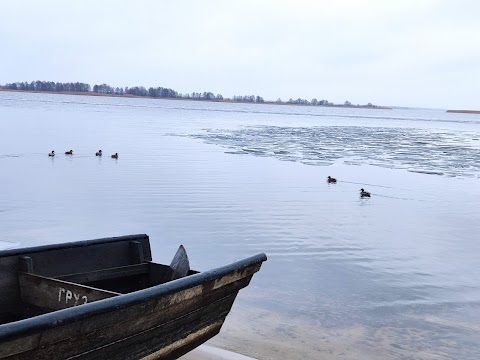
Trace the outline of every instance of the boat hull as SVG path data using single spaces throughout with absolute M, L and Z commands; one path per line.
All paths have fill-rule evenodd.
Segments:
M 0 325 L 0 359 L 176 359 L 217 334 L 220 330 L 231 308 L 239 290 L 247 286 L 255 272 L 259 270 L 266 257 L 263 253 L 232 264 L 201 273 L 196 273 L 175 280 L 81 305 L 71 307 Z M 3 259 L 15 257 L 22 258 L 28 251 L 21 254 L 4 252 L 0 254 L 0 267 Z M 143 263 L 149 264 L 150 250 L 143 248 Z M 103 244 L 102 239 L 88 245 L 93 246 Z M 131 238 L 116 238 L 120 241 L 132 242 Z M 27 294 L 31 291 L 19 289 L 28 298 Z M 56 298 L 57 294 L 54 290 L 52 296 Z M 50 304 L 51 299 L 44 304 Z

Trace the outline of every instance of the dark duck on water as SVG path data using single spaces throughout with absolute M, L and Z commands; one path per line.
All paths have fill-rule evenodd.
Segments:
M 336 183 L 337 181 L 336 179 L 329 176 L 328 175 L 327 182 L 330 183 Z
M 370 192 L 365 191 L 363 188 L 361 189 L 360 190 L 360 196 L 363 197 L 369 197 L 371 196 Z

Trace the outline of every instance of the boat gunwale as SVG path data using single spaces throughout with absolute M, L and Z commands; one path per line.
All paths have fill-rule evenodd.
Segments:
M 264 252 L 259 254 L 216 268 L 195 274 L 175 280 L 130 293 L 73 307 L 39 315 L 34 317 L 0 325 L 0 342 L 4 341 L 11 340 L 17 337 L 52 328 L 83 320 L 93 316 L 97 316 L 114 311 L 118 311 L 122 309 L 137 305 L 159 297 L 166 296 L 224 277 L 236 271 L 241 270 L 254 265 L 260 264 L 268 259 Z M 75 246 L 84 246 L 85 243 L 93 244 L 102 239 L 71 243 Z M 64 247 L 53 246 L 42 246 L 42 251 L 59 249 Z M 28 250 L 20 249 L 13 253 L 9 250 L 9 255 L 20 255 Z M 112 242 L 128 239 L 130 236 L 125 237 L 113 238 Z M 29 251 L 37 248 L 28 248 Z M 132 238 L 136 238 L 133 234 Z

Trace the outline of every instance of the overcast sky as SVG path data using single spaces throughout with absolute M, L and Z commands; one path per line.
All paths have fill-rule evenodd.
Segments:
M 0 0 L 0 84 L 18 81 L 47 80 L 62 82 L 79 81 L 94 84 L 106 83 L 115 86 L 159 86 L 172 88 L 183 93 L 210 91 L 228 97 L 235 95 L 261 95 L 267 100 L 296 98 L 325 99 L 339 104 L 348 99 L 351 103 L 446 108 L 480 109 L 480 0 L 301 0 L 289 1 L 271 0 L 213 1 L 209 0 L 129 1 Z

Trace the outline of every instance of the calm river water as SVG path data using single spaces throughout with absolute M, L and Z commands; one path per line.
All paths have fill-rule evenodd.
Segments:
M 155 100 L 0 92 L 0 249 L 139 233 L 150 234 L 154 261 L 169 263 L 179 244 L 185 244 L 193 269 L 204 270 L 264 251 L 269 258 L 248 288 L 241 291 L 220 335 L 210 343 L 261 359 L 478 359 L 480 355 L 480 115 L 450 114 L 440 110 L 373 110 Z M 372 192 L 372 198 L 359 198 L 360 187 Z M 328 185 L 326 176 L 335 176 L 339 183 Z M 108 156 L 94 157 L 99 148 Z M 59 154 L 53 158 L 46 156 L 52 149 Z M 118 151 L 119 160 L 111 159 L 109 155 Z M 74 156 L 62 155 L 73 148 Z

